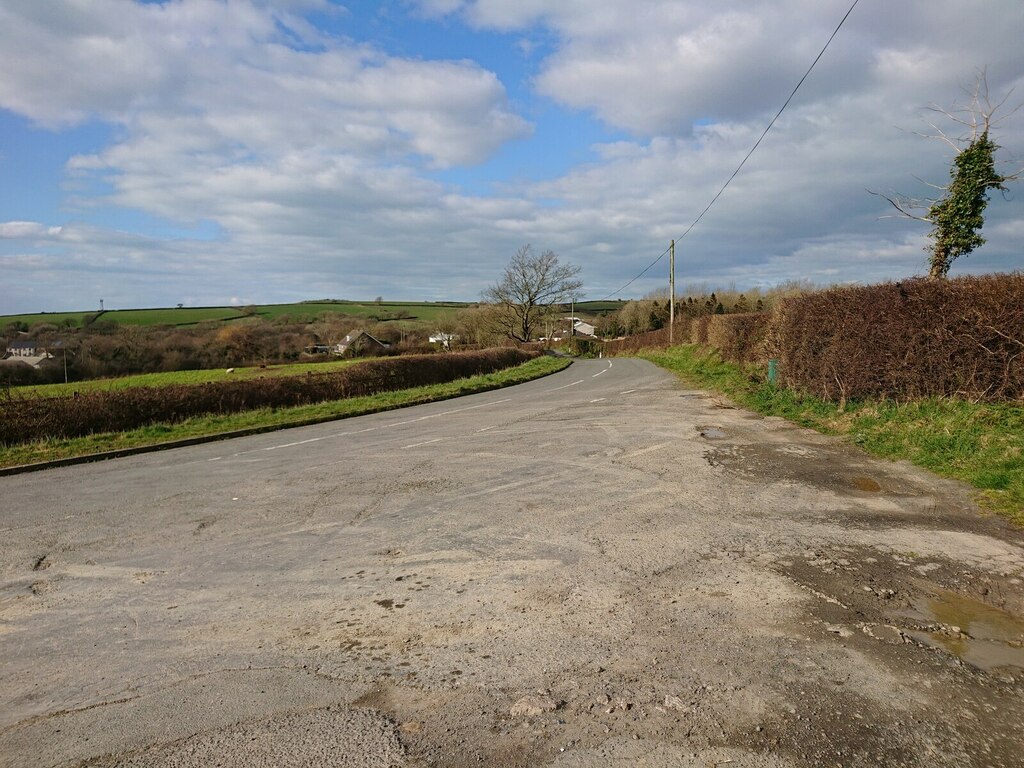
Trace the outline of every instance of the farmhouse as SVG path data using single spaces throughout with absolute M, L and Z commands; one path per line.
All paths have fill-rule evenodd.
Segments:
M 53 357 L 49 352 L 36 341 L 31 340 L 8 341 L 2 360 L 8 363 L 20 363 L 35 367 L 39 367 Z
M 428 342 L 432 344 L 439 344 L 444 350 L 450 350 L 453 342 L 459 337 L 456 334 L 439 331 L 429 336 Z
M 345 357 L 353 357 L 365 354 L 378 354 L 389 348 L 388 344 L 373 337 L 364 330 L 358 329 L 348 334 L 337 344 L 331 350 L 334 355 Z

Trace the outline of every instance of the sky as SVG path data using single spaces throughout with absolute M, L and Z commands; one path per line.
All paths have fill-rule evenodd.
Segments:
M 165 0 L 0 0 L 0 314 L 160 306 L 277 303 L 315 299 L 477 300 L 525 243 L 581 267 L 585 299 L 636 298 L 667 287 L 667 258 L 616 294 L 685 231 L 734 171 L 826 42 L 852 0 Z M 1009 169 L 1024 160 L 1024 110 L 1009 114 L 1024 97 L 1024 2 L 1011 0 L 862 0 L 767 137 L 711 210 L 677 245 L 677 286 L 767 288 L 792 279 L 824 284 L 894 280 L 927 273 L 927 224 L 900 218 L 877 192 L 926 197 L 948 180 L 953 148 L 923 136 L 938 128 L 957 138 L 959 126 L 928 107 L 959 108 L 982 69 L 995 102 L 1010 93 L 994 135 Z M 989 243 L 953 266 L 952 275 L 1020 270 L 1024 261 L 1024 187 L 992 196 L 983 233 Z

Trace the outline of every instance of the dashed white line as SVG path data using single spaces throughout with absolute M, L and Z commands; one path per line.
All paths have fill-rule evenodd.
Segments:
M 408 449 L 418 447 L 435 443 L 439 442 L 444 438 L 437 438 L 435 439 L 403 446 L 403 449 Z
M 632 390 L 627 390 L 619 393 L 622 395 L 624 395 L 632 393 L 638 391 L 635 389 L 630 389 Z
M 548 392 L 552 392 L 571 387 L 584 382 L 584 380 L 580 380 L 576 381 L 569 384 L 554 388 L 555 389 L 548 390 Z
M 607 398 L 598 398 L 588 401 L 591 403 L 595 403 L 604 401 Z
M 500 425 L 492 425 L 475 431 L 478 433 L 485 432 L 496 428 Z
M 595 378 L 608 372 L 609 369 L 606 368 L 593 375 L 592 378 Z
M 293 447 L 297 446 L 321 441 L 330 437 L 334 437 L 335 435 L 318 437 L 286 444 L 282 444 L 265 448 L 263 449 L 266 451 L 271 451 L 283 448 Z

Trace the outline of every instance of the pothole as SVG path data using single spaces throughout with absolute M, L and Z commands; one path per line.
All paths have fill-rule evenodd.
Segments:
M 723 439 L 729 436 L 726 433 L 717 427 L 707 426 L 696 427 L 699 430 L 700 436 L 710 440 L 719 439 Z
M 941 649 L 986 672 L 1012 666 L 1024 670 L 1024 620 L 974 599 L 948 591 L 941 591 L 937 595 L 916 601 L 911 616 L 940 624 L 939 628 L 922 631 L 907 631 L 915 640 Z
M 851 478 L 851 484 L 860 491 L 876 493 L 881 491 L 881 485 L 876 481 L 870 477 L 859 476 Z

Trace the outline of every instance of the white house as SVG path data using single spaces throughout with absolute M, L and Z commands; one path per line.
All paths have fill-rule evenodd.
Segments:
M 445 349 L 450 351 L 452 343 L 459 337 L 455 334 L 439 331 L 429 336 L 429 342 L 433 344 L 440 344 Z

